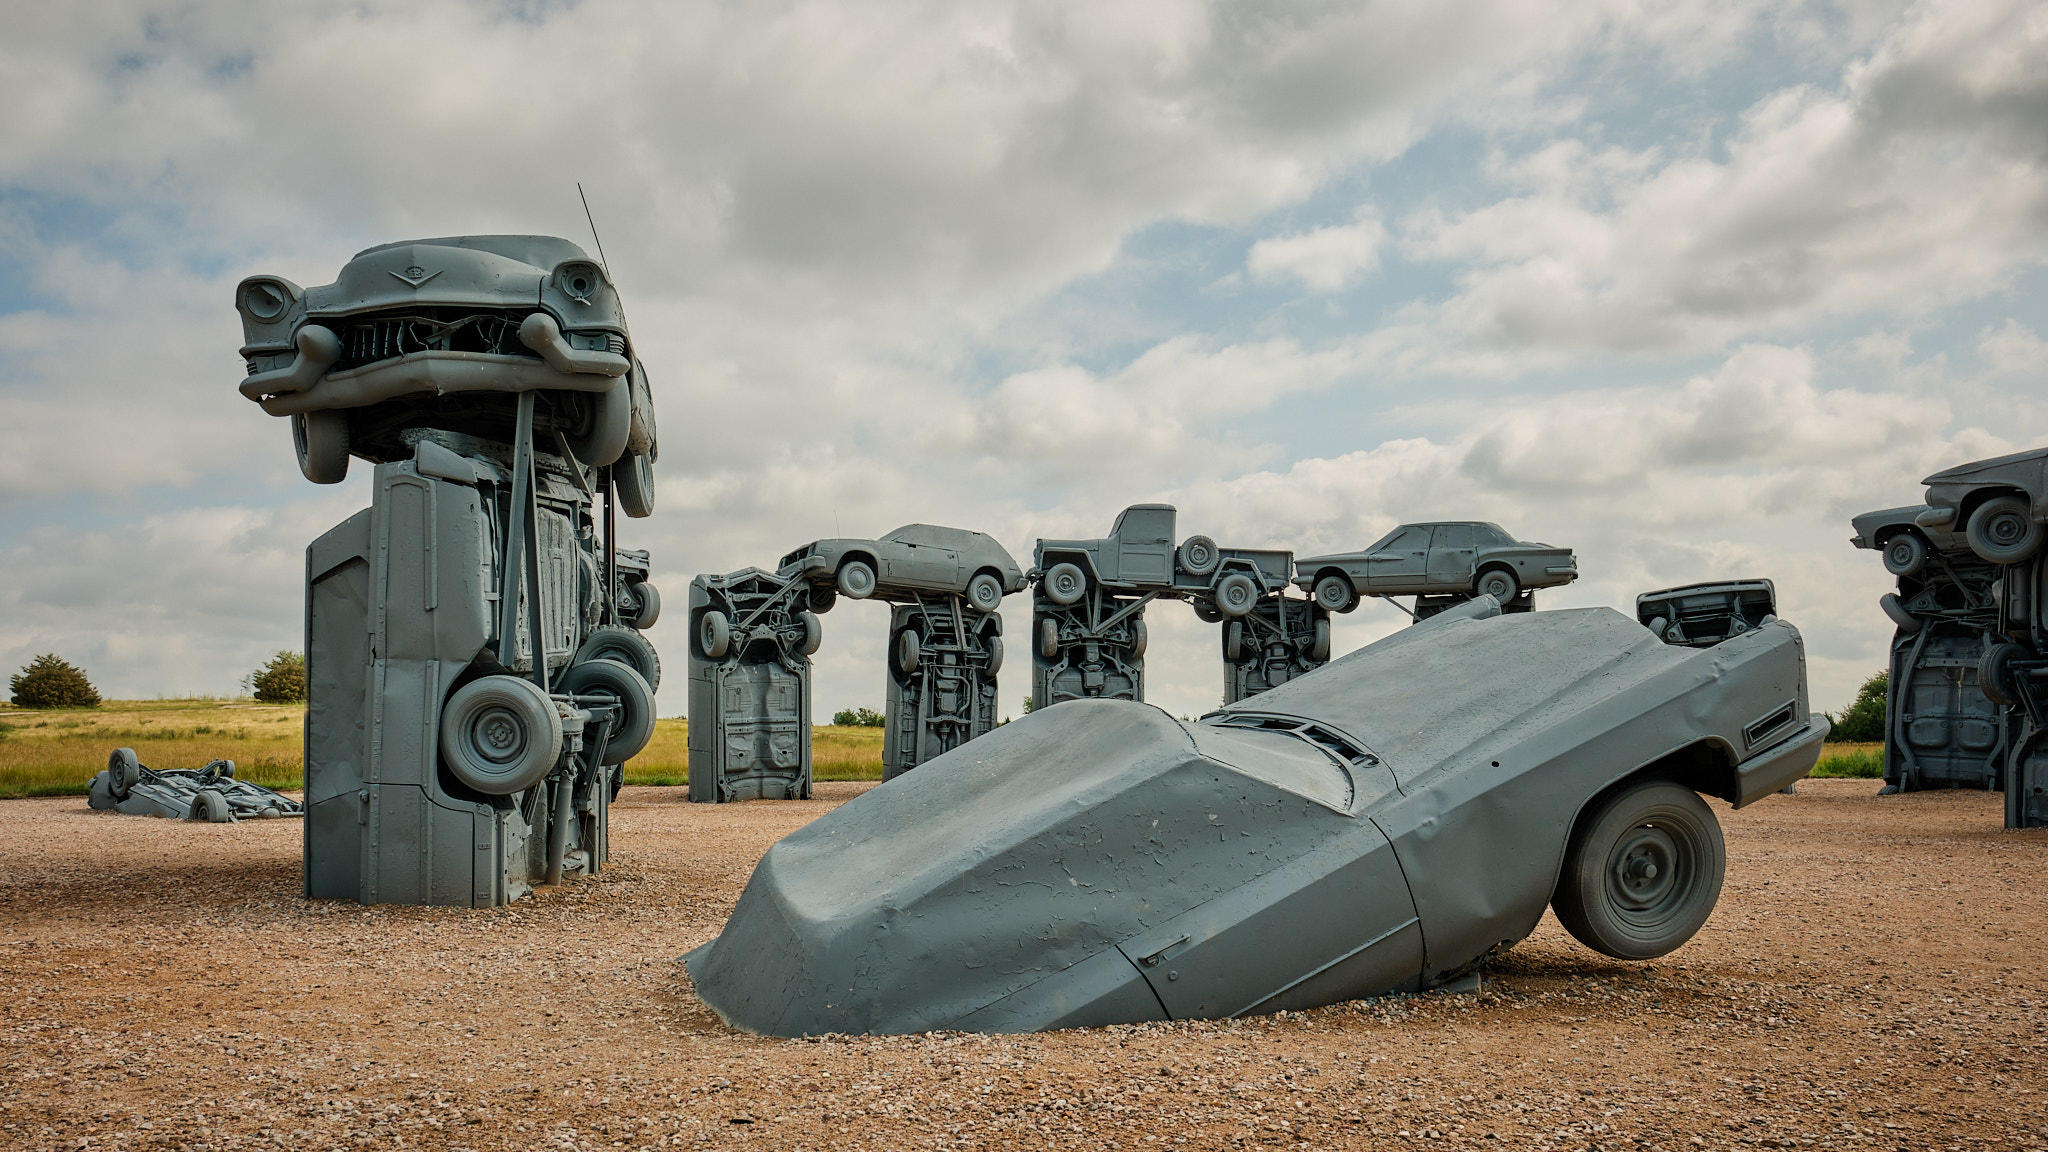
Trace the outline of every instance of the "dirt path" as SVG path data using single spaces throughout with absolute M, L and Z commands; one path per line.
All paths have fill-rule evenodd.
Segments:
M 1873 781 L 1818 781 L 1724 818 L 1731 870 L 1717 915 L 1688 947 L 1652 965 L 1610 962 L 1575 944 L 1551 921 L 1497 964 L 1483 994 L 1351 1005 L 1243 1022 L 1157 1025 L 1035 1036 L 772 1041 L 728 1031 L 696 1001 L 675 958 L 715 934 L 756 860 L 774 840 L 866 787 L 823 784 L 818 802 L 694 807 L 679 789 L 628 789 L 614 813 L 615 863 L 605 875 L 493 912 L 305 903 L 298 895 L 299 827 L 290 821 L 213 827 L 91 813 L 79 799 L 0 801 L 0 979 L 0 1149 L 471 1148 L 753 1147 L 778 1149 L 1284 1147 L 2048 1149 L 2048 832 L 2004 833 L 1995 794 L 1874 797 Z

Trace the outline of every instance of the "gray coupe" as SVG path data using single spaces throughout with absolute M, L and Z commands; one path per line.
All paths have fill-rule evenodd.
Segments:
M 1529 589 L 1567 585 L 1579 574 L 1573 550 L 1514 539 L 1496 524 L 1481 522 L 1404 523 L 1361 551 L 1295 559 L 1295 583 L 1309 592 L 1326 610 L 1348 612 L 1356 607 L 1361 596 L 1485 594 L 1506 605 Z

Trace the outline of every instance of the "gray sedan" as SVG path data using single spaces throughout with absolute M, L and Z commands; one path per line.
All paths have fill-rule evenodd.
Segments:
M 1295 583 L 1305 589 L 1328 611 L 1351 611 L 1361 596 L 1487 594 L 1505 605 L 1527 590 L 1569 584 L 1579 575 L 1573 550 L 1514 539 L 1496 524 L 1484 522 L 1440 522 L 1401 525 L 1361 551 L 1297 558 Z
M 853 599 L 914 600 L 925 594 L 962 594 L 971 608 L 984 613 L 996 611 L 1005 596 L 1025 589 L 1024 574 L 1005 548 L 984 533 L 947 527 L 912 523 L 876 539 L 833 538 L 815 541 L 782 557 L 778 571 L 808 580 L 813 588 L 811 608 L 823 612 L 841 594 Z

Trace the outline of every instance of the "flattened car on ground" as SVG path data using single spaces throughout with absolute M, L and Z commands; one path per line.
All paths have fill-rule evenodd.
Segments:
M 1636 622 L 1606 608 L 1503 615 L 1484 597 L 1193 724 L 1130 701 L 1069 701 L 1028 715 L 851 801 L 774 845 L 759 864 L 720 937 L 685 958 L 701 998 L 735 1027 L 778 1036 L 964 1030 L 1006 1032 L 1269 1012 L 1444 985 L 1527 935 L 1551 903 L 1575 936 L 1611 956 L 1647 958 L 1674 950 L 1703 925 L 1718 896 L 1724 860 L 1719 827 L 1699 792 L 1744 806 L 1803 776 L 1816 761 L 1827 722 L 1809 714 L 1801 637 L 1777 620 L 1705 649 L 1666 646 Z

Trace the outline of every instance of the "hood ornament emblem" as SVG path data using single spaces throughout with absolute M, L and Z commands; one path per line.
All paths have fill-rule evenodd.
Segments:
M 428 272 L 416 264 L 406 268 L 403 272 L 389 270 L 389 274 L 401 280 L 416 290 L 427 282 L 440 274 L 439 270 Z

